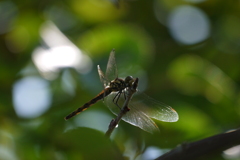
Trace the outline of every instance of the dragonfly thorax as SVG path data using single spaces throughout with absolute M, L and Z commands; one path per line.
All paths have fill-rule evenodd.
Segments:
M 114 80 L 110 82 L 109 88 L 113 89 L 111 90 L 114 91 L 120 91 L 125 89 L 126 87 L 125 81 L 123 79 L 118 78 L 114 79 Z

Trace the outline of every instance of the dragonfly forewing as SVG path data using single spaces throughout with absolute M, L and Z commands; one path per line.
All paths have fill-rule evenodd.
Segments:
M 118 77 L 118 73 L 117 68 L 115 57 L 115 49 L 113 49 L 110 54 L 107 66 L 105 75 L 108 80 L 113 80 Z
M 137 106 L 138 109 L 142 111 L 150 117 L 155 119 L 158 120 L 166 122 L 174 122 L 178 121 L 179 118 L 177 112 L 171 107 L 150 97 L 143 93 L 140 92 L 139 91 L 131 102 L 132 107 L 133 106 Z
M 106 78 L 104 74 L 99 65 L 96 67 L 98 68 L 98 72 L 100 79 L 101 83 L 102 83 L 104 88 L 107 86 L 110 81 Z
M 158 131 L 159 131 L 159 129 L 155 123 L 151 118 L 153 118 L 161 121 L 170 122 L 174 122 L 178 120 L 178 115 L 176 111 L 174 110 L 169 106 L 155 100 L 142 93 L 139 93 L 139 92 L 134 95 L 129 104 L 130 111 L 123 116 L 122 119 L 123 120 L 128 123 L 132 125 L 136 126 L 148 132 L 152 133 Z M 111 93 L 106 99 L 104 103 L 110 110 L 113 114 L 118 115 L 120 111 L 120 110 L 112 100 L 116 95 L 118 93 Z M 119 99 L 118 104 L 119 106 L 123 106 L 125 99 L 123 95 L 124 94 L 122 94 Z

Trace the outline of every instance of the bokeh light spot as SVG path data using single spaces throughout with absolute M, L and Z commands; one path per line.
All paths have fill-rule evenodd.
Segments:
M 168 21 L 168 25 L 170 32 L 175 40 L 183 44 L 190 45 L 197 43 L 198 43 L 204 40 L 209 36 L 210 28 L 208 17 L 206 16 L 204 12 L 197 8 L 192 6 L 185 5 L 177 7 L 170 15 Z
M 224 158 L 229 159 L 236 159 L 236 160 L 240 158 L 240 145 L 239 145 L 232 147 L 228 149 L 223 152 L 224 154 L 223 153 Z
M 16 113 L 19 117 L 28 118 L 34 118 L 39 116 L 45 112 L 49 107 L 51 103 L 51 94 L 48 88 L 48 83 L 46 80 L 36 77 L 26 77 L 16 82 L 13 87 L 13 98 L 14 108 L 16 112 Z

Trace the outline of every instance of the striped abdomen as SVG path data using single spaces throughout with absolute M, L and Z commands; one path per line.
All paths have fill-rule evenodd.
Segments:
M 112 91 L 111 89 L 107 88 L 105 89 L 101 92 L 95 97 L 93 99 L 86 103 L 82 106 L 80 107 L 76 110 L 71 113 L 65 117 L 65 120 L 67 120 L 76 115 L 80 113 L 88 108 L 92 105 L 96 103 L 98 101 L 109 95 Z

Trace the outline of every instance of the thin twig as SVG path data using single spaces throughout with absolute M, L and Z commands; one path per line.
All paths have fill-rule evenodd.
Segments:
M 138 79 L 137 77 L 133 83 L 133 85 L 127 88 L 127 94 L 128 92 L 126 99 L 120 112 L 117 117 L 110 122 L 107 132 L 105 134 L 108 138 L 109 136 L 110 138 L 111 134 L 122 118 L 130 109 L 129 110 L 128 105 L 134 93 L 136 92 L 138 84 Z
M 179 146 L 173 149 L 167 153 L 157 158 L 156 160 L 174 160 L 178 159 L 179 160 L 190 160 L 198 158 L 201 156 L 211 153 L 221 152 L 229 148 L 240 144 L 240 129 L 237 130 L 220 134 L 210 137 L 194 142 L 190 143 L 186 143 Z

